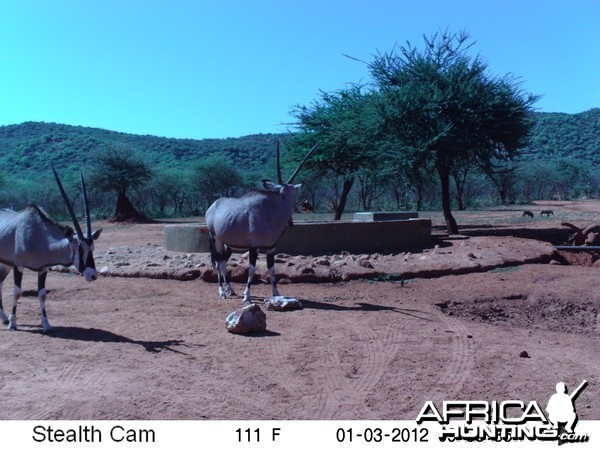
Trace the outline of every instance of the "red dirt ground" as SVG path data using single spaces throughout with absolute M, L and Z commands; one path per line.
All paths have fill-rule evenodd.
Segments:
M 71 273 L 51 272 L 48 277 L 48 316 L 56 331 L 42 335 L 35 292 L 26 290 L 18 309 L 19 331 L 0 330 L 0 419 L 414 419 L 426 400 L 536 400 L 544 407 L 560 380 L 572 389 L 587 378 L 589 384 L 576 401 L 580 420 L 600 419 L 600 366 L 600 280 L 595 255 L 575 256 L 555 253 L 547 242 L 558 244 L 569 235 L 559 223 L 566 220 L 583 226 L 600 220 L 600 202 L 557 202 L 534 205 L 535 219 L 522 218 L 518 210 L 501 209 L 456 214 L 466 236 L 438 241 L 431 248 L 393 255 L 333 255 L 318 257 L 279 256 L 277 270 L 282 278 L 281 293 L 301 299 L 305 309 L 288 312 L 267 311 L 267 332 L 251 337 L 227 333 L 224 318 L 241 305 L 241 299 L 218 300 L 212 274 L 206 255 L 177 254 L 163 250 L 163 224 L 121 225 L 107 224 L 97 244 L 97 265 L 104 275 L 91 284 Z M 252 288 L 257 303 L 269 295 L 270 287 L 261 281 Z M 12 275 L 2 287 L 5 308 L 11 309 Z M 244 257 L 234 256 L 236 280 L 243 280 Z M 36 288 L 35 274 L 25 272 L 24 290 Z M 551 207 L 554 217 L 539 218 L 539 210 Z M 259 259 L 258 272 L 265 276 L 264 258 Z M 441 218 L 433 213 L 434 224 L 442 224 Z

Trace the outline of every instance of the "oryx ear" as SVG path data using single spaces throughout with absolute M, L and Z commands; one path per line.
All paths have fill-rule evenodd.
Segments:
M 101 228 L 97 230 L 92 234 L 92 236 L 93 240 L 97 240 L 100 235 L 102 231 L 102 228 Z
M 293 185 L 294 189 L 300 189 L 302 186 L 301 182 L 300 184 L 295 184 Z
M 279 192 L 281 187 L 281 186 L 274 183 L 269 180 L 265 179 L 263 179 L 262 182 L 263 182 L 263 186 L 266 190 L 274 192 Z
M 74 234 L 74 229 L 69 226 L 65 226 L 64 229 L 64 236 L 70 240 L 73 238 Z

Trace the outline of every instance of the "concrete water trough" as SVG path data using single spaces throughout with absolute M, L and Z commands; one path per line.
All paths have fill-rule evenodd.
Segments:
M 284 233 L 277 244 L 277 252 L 293 255 L 311 255 L 338 254 L 345 251 L 355 254 L 388 253 L 397 252 L 415 248 L 425 247 L 431 244 L 431 220 L 415 218 L 404 220 L 363 221 L 301 222 L 295 224 Z M 165 225 L 165 246 L 167 250 L 191 253 L 210 251 L 208 230 L 205 225 L 195 224 Z
M 357 212 L 353 214 L 353 221 L 374 222 L 387 221 L 402 220 L 413 219 L 418 218 L 418 212 Z

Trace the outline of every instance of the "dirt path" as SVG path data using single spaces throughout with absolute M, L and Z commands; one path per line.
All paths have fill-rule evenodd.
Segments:
M 305 309 L 291 312 L 267 312 L 268 332 L 255 336 L 230 335 L 224 326 L 226 316 L 241 305 L 241 299 L 217 300 L 216 285 L 198 278 L 188 281 L 154 278 L 105 276 L 90 284 L 73 274 L 53 272 L 48 275 L 48 316 L 56 331 L 48 336 L 41 333 L 37 300 L 31 291 L 21 300 L 18 312 L 19 332 L 0 331 L 0 419 L 414 419 L 426 400 L 536 400 L 544 406 L 560 380 L 573 387 L 586 378 L 590 383 L 576 402 L 580 420 L 599 419 L 600 368 L 600 280 L 597 267 L 550 264 L 546 261 L 472 273 L 438 276 L 431 278 L 409 277 L 404 285 L 397 281 L 356 280 L 312 283 L 293 281 L 280 285 L 282 293 L 302 299 Z M 114 263 L 129 250 L 129 266 L 119 266 L 123 271 L 145 264 L 147 270 L 165 271 L 174 260 L 163 259 L 164 268 L 150 265 L 163 258 L 161 225 L 108 226 L 97 245 L 103 264 L 115 270 Z M 496 236 L 471 238 L 465 241 L 480 246 L 463 254 L 473 253 L 478 262 L 498 259 L 498 238 L 510 249 L 511 239 Z M 453 266 L 458 250 L 446 254 L 447 246 L 412 255 L 414 264 L 443 264 Z M 370 270 L 391 273 L 410 270 L 404 255 L 381 255 Z M 266 283 L 252 287 L 256 302 L 270 294 Z M 5 307 L 11 303 L 12 281 L 5 282 L 2 290 Z M 35 274 L 25 273 L 24 289 L 35 287 Z M 543 225 L 558 227 L 565 209 L 560 209 L 553 226 L 549 220 Z M 188 259 L 190 270 L 202 262 Z M 148 257 L 147 249 L 157 253 L 157 260 Z M 262 259 L 258 269 L 264 272 Z

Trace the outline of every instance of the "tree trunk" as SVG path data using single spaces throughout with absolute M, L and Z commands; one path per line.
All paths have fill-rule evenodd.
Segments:
M 417 190 L 417 195 L 416 208 L 417 212 L 422 210 L 423 194 L 424 187 L 422 182 L 418 181 L 416 186 Z
M 335 210 L 334 220 L 340 220 L 343 213 L 345 209 L 347 198 L 353 185 L 354 177 L 352 177 L 344 180 L 342 193 L 340 197 L 340 200 Z
M 456 222 L 451 212 L 450 180 L 449 171 L 447 167 L 443 165 L 438 165 L 438 173 L 440 178 L 442 194 L 442 207 L 444 216 L 448 231 L 451 234 L 458 234 L 458 227 Z
M 456 191 L 456 197 L 459 211 L 463 211 L 467 209 L 463 199 L 465 182 L 466 182 L 466 170 L 463 177 L 457 173 L 453 175 L 455 183 Z
M 117 200 L 117 204 L 114 216 L 109 220 L 112 222 L 123 222 L 127 221 L 140 222 L 147 221 L 147 218 L 138 212 L 127 197 L 125 192 L 119 191 Z

